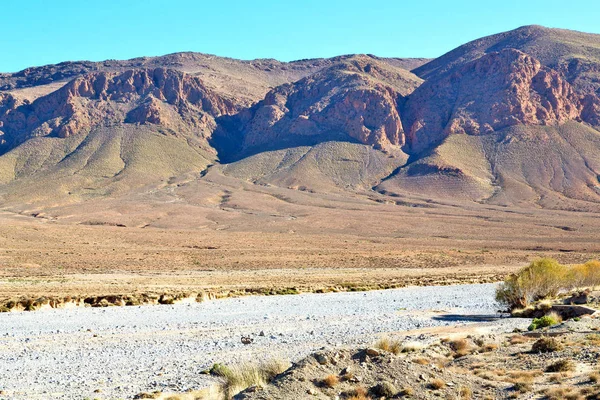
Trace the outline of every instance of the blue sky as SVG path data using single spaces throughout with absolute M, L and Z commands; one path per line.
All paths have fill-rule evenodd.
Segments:
M 1 0 L 0 71 L 11 72 L 30 66 L 41 65 L 68 60 L 88 60 L 123 59 L 147 55 L 160 55 L 180 51 L 195 51 L 245 59 L 274 58 L 285 61 L 304 58 L 324 57 L 353 53 L 369 53 L 381 56 L 412 57 L 436 57 L 469 40 L 525 25 L 534 24 L 600 33 L 600 1 L 596 0 L 494 0 L 444 0 L 343 0 L 286 0 L 228 0 L 169 0 Z

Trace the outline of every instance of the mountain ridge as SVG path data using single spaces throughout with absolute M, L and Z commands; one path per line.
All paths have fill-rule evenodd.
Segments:
M 175 181 L 192 173 L 199 181 L 222 173 L 224 181 L 278 186 L 314 194 L 345 191 L 361 195 L 416 196 L 512 206 L 591 210 L 600 209 L 600 95 L 600 36 L 528 25 L 515 30 L 474 40 L 434 60 L 382 58 L 371 55 L 352 55 L 288 62 L 266 59 L 244 61 L 195 53 L 183 53 L 118 61 L 66 63 L 0 75 L 0 161 L 0 193 L 6 204 L 68 204 L 138 193 L 148 187 L 162 188 L 164 179 Z M 57 187 L 46 190 L 30 189 L 44 180 Z

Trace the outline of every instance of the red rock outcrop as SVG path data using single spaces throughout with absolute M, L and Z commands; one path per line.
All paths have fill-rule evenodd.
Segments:
M 390 146 L 402 146 L 404 142 L 404 134 L 398 110 L 398 102 L 403 98 L 401 94 L 411 92 L 421 81 L 407 72 L 405 77 L 381 67 L 375 62 L 366 58 L 360 58 L 353 62 L 334 67 L 303 79 L 295 83 L 283 85 L 272 90 L 253 110 L 253 116 L 245 129 L 244 148 L 268 146 L 274 142 L 304 144 L 317 140 L 337 139 L 350 137 L 361 143 L 374 146 L 381 149 Z
M 143 124 L 156 124 L 184 131 L 192 131 L 207 136 L 214 127 L 214 117 L 235 112 L 237 107 L 231 102 L 220 97 L 205 87 L 199 79 L 179 71 L 161 68 L 154 69 L 135 69 L 122 72 L 100 72 L 88 74 L 73 80 L 57 91 L 37 99 L 31 103 L 26 102 L 21 104 L 9 95 L 4 95 L 0 102 L 0 124 L 8 145 L 15 145 L 30 137 L 53 135 L 60 137 L 67 137 L 90 129 L 100 124 L 134 123 Z
M 403 111 L 403 120 L 407 135 L 407 144 L 410 152 L 419 152 L 442 140 L 450 134 L 463 133 L 474 135 L 492 132 L 517 124 L 534 125 L 553 125 L 581 118 L 582 105 L 579 97 L 568 82 L 557 72 L 541 65 L 539 61 L 526 54 L 514 49 L 507 49 L 497 53 L 491 53 L 426 82 L 417 89 L 409 98 Z

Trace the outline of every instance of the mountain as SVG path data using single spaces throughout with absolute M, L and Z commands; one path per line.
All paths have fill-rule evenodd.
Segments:
M 600 212 L 600 35 L 530 26 L 472 41 L 434 60 L 385 58 L 368 55 L 351 55 L 285 63 L 274 60 L 243 61 L 195 53 L 183 53 L 122 61 L 70 62 L 0 75 L 0 207 L 11 210 L 42 210 L 75 214 L 80 204 L 95 204 L 98 210 L 114 199 L 139 206 L 150 196 L 158 203 L 172 196 L 177 187 L 193 187 L 209 196 L 193 204 L 207 209 L 227 202 L 232 193 L 252 187 L 282 188 L 315 197 L 335 195 L 385 203 L 420 204 L 424 201 L 453 201 L 464 207 L 474 204 L 526 208 L 541 208 Z M 253 210 L 248 213 L 269 213 L 264 210 Z M 175 202 L 189 201 L 177 196 Z
M 532 25 L 475 40 L 459 47 L 424 65 L 413 69 L 414 73 L 424 79 L 428 79 L 433 76 L 447 71 L 457 66 L 470 62 L 487 54 L 509 49 L 517 49 L 539 60 L 541 64 L 559 72 L 582 93 L 599 93 L 600 85 L 600 35 Z

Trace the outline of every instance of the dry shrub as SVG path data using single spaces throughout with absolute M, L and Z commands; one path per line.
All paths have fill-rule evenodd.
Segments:
M 479 349 L 480 352 L 491 352 L 497 350 L 499 346 L 497 344 L 493 343 L 489 343 L 487 344 L 483 344 Z
M 545 258 L 532 262 L 529 266 L 510 276 L 498 286 L 496 293 L 496 300 L 505 305 L 511 310 L 527 307 L 531 302 L 545 299 L 556 296 L 559 292 L 582 287 L 594 287 L 600 285 L 600 261 L 593 260 L 581 265 L 570 267 L 563 266 L 553 259 Z
M 405 353 L 422 351 L 425 347 L 423 343 L 415 341 L 410 341 L 408 342 L 403 342 L 401 348 L 401 352 Z
M 466 339 L 462 338 L 463 339 L 457 339 L 449 342 L 449 345 L 451 349 L 455 351 L 459 351 L 467 349 L 469 345 Z
M 511 310 L 517 308 L 526 308 L 531 302 L 544 299 L 558 294 L 559 290 L 563 288 L 567 279 L 567 268 L 559 264 L 556 260 L 548 258 L 544 258 L 533 262 L 528 266 L 522 269 L 517 273 L 510 276 L 497 288 L 496 295 L 497 301 L 508 306 Z
M 470 354 L 471 350 L 468 341 L 465 339 L 457 339 L 449 342 L 450 349 L 451 348 L 454 352 L 454 357 L 457 358 L 465 356 L 469 354 Z
M 427 365 L 431 362 L 428 359 L 424 358 L 417 358 L 412 360 L 412 362 L 413 362 L 420 365 Z
M 330 388 L 334 388 L 335 387 L 339 384 L 340 380 L 339 380 L 338 376 L 331 374 L 327 376 L 321 381 L 321 382 L 323 386 Z
M 566 372 L 562 372 L 560 373 L 552 374 L 548 379 L 549 382 L 554 383 L 561 383 L 570 378 L 570 373 Z
M 349 397 L 348 396 L 348 400 L 368 400 L 372 399 L 368 396 L 368 391 L 363 387 L 356 387 L 348 393 Z
M 414 396 L 415 392 L 411 387 L 405 386 L 399 393 L 399 395 L 405 397 L 409 397 Z
M 536 341 L 532 346 L 531 353 L 548 353 L 562 350 L 563 346 L 557 340 L 553 338 L 543 337 Z
M 515 345 L 527 343 L 531 341 L 532 339 L 526 336 L 522 335 L 514 335 L 509 338 L 509 342 L 511 345 Z
M 573 288 L 595 287 L 600 285 L 600 261 L 596 260 L 591 260 L 582 265 L 578 265 L 571 268 L 569 276 L 570 281 Z
M 383 381 L 372 387 L 371 391 L 375 396 L 387 398 L 391 398 L 395 396 L 398 392 L 396 388 L 391 382 L 387 381 Z
M 533 386 L 531 382 L 521 381 L 519 381 L 514 383 L 513 388 L 514 391 L 522 393 L 531 392 L 529 391 L 533 390 Z
M 402 350 L 402 346 L 400 342 L 400 341 L 390 339 L 389 337 L 382 337 L 376 342 L 374 346 L 379 349 L 388 352 L 398 355 Z
M 249 387 L 254 386 L 263 387 L 277 375 L 283 372 L 289 367 L 289 363 L 282 361 L 275 360 L 262 363 L 257 365 L 245 363 L 231 367 L 221 366 L 213 371 L 213 374 L 221 378 L 221 390 L 226 398 L 230 398 Z
M 461 386 L 459 389 L 459 399 L 464 400 L 471 400 L 473 397 L 473 392 L 471 388 L 466 386 Z
M 570 387 L 560 387 L 558 388 L 551 388 L 544 391 L 547 400 L 580 400 L 585 399 L 576 388 Z
M 590 373 L 588 377 L 590 382 L 595 383 L 596 383 L 600 382 L 600 374 L 598 373 Z
M 429 384 L 429 387 L 434 390 L 439 390 L 445 387 L 446 385 L 446 384 L 443 380 L 439 379 L 436 378 L 436 379 L 431 380 Z
M 553 373 L 558 372 L 570 372 L 575 370 L 576 366 L 574 362 L 570 360 L 566 359 L 561 359 L 547 366 L 546 371 L 547 372 Z
M 586 343 L 591 345 L 600 346 L 600 334 L 587 334 L 585 338 Z
M 509 371 L 506 373 L 509 378 L 509 381 L 513 383 L 518 382 L 533 382 L 534 378 L 543 374 L 543 372 L 539 370 L 532 370 L 528 371 L 519 370 L 515 371 Z

